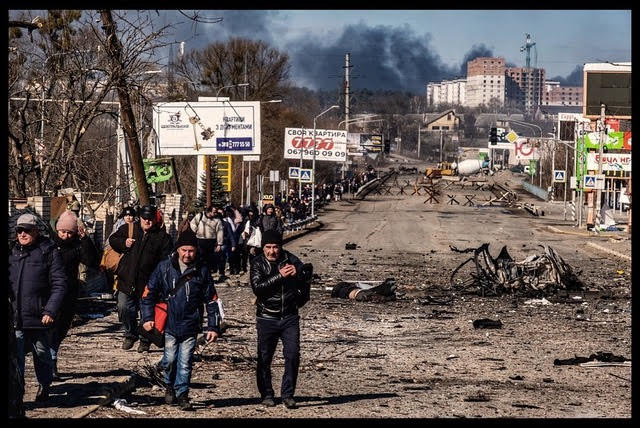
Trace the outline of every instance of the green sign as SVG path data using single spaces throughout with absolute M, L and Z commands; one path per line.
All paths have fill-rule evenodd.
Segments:
M 534 176 L 536 172 L 537 160 L 530 160 L 529 171 L 529 175 L 533 177 Z
M 157 183 L 167 181 L 173 176 L 173 170 L 171 160 L 171 158 L 156 158 L 154 159 L 144 159 L 143 162 L 146 180 L 149 183 Z
M 624 141 L 624 132 L 609 132 L 606 136 L 606 142 L 604 146 L 608 149 L 622 149 Z M 599 149 L 599 142 L 600 132 L 590 132 L 585 135 L 585 147 L 588 149 Z
M 585 143 L 586 138 L 578 138 L 576 142 L 576 157 L 575 161 L 576 165 L 575 172 L 575 176 L 578 184 L 578 188 L 582 188 L 583 178 L 582 178 L 587 172 L 586 168 L 587 156 L 586 152 Z

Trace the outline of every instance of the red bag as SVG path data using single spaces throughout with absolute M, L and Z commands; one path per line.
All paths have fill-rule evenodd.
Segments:
M 154 313 L 154 321 L 155 329 L 159 331 L 160 333 L 164 333 L 165 326 L 167 317 L 168 316 L 167 311 L 168 307 L 167 302 L 160 302 L 155 304 Z

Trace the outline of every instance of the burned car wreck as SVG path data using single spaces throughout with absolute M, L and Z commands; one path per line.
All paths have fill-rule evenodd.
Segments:
M 484 243 L 480 247 L 461 250 L 450 245 L 452 251 L 460 253 L 473 253 L 473 255 L 459 265 L 452 273 L 450 277 L 450 284 L 453 289 L 457 289 L 470 294 L 477 294 L 484 296 L 510 294 L 520 294 L 528 296 L 540 296 L 554 294 L 560 290 L 567 291 L 583 291 L 585 286 L 573 270 L 554 249 L 546 245 L 539 245 L 545 251 L 541 254 L 528 256 L 522 261 L 515 261 L 509 254 L 506 246 L 503 246 L 497 258 L 493 258 L 489 252 L 489 243 Z M 462 272 L 467 272 L 468 277 L 463 277 Z M 475 266 L 475 272 L 471 267 L 471 261 Z

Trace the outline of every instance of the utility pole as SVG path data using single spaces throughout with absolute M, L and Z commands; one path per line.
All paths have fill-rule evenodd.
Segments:
M 606 137 L 605 114 L 605 104 L 601 104 L 600 121 L 599 149 L 598 168 L 598 176 L 602 175 L 602 164 L 603 150 L 605 142 Z M 601 206 L 602 190 L 599 186 L 596 190 L 596 203 L 594 208 L 595 210 L 595 228 L 598 233 L 600 231 L 601 217 Z M 595 182 L 598 182 L 597 178 Z
M 420 158 L 421 140 L 421 131 L 420 124 L 418 124 L 418 137 L 417 152 L 417 156 L 419 160 Z
M 444 130 L 440 129 L 440 162 L 442 168 L 443 156 L 443 131 Z
M 350 53 L 346 53 L 345 56 L 345 110 L 345 129 L 348 134 L 349 128 L 350 102 L 350 97 L 349 74 L 349 69 L 351 68 L 350 61 Z M 344 164 L 342 170 L 341 178 L 344 180 L 347 167 L 347 159 Z
M 306 132 L 304 127 L 302 127 L 301 141 L 300 150 L 300 164 L 299 166 L 300 170 L 299 174 L 301 174 L 301 172 L 303 165 L 303 152 L 304 148 L 305 132 Z M 302 182 L 300 179 L 300 175 L 298 179 L 299 181 L 299 200 L 302 201 Z
M 111 71 L 114 75 L 121 108 L 121 115 L 124 135 L 125 134 L 132 163 L 132 167 L 138 191 L 139 200 L 141 205 L 148 205 L 150 201 L 139 142 L 136 130 L 135 117 L 133 113 L 129 96 L 129 90 L 123 68 L 122 57 L 122 48 L 115 31 L 115 25 L 110 10 L 100 10 L 103 27 L 106 37 L 107 51 L 111 65 Z

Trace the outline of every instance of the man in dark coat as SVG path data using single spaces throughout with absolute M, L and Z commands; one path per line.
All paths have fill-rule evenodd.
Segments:
M 180 236 L 176 244 L 176 251 L 169 257 L 160 262 L 152 274 L 142 298 L 142 310 L 143 328 L 150 332 L 155 326 L 154 305 L 160 301 L 168 301 L 167 318 L 165 326 L 165 341 L 163 363 L 165 372 L 164 377 L 166 387 L 165 401 L 168 405 L 176 402 L 182 410 L 192 410 L 188 394 L 197 335 L 202 331 L 203 312 L 202 307 L 206 306 L 208 323 L 206 337 L 207 342 L 215 341 L 220 334 L 220 313 L 217 294 L 209 268 L 198 255 L 196 234 L 190 229 L 186 229 Z
M 162 224 L 155 206 L 142 206 L 139 213 L 140 223 L 134 223 L 133 238 L 128 238 L 128 225 L 124 225 L 115 233 L 109 237 L 109 243 L 114 250 L 122 254 L 117 270 L 118 309 L 119 319 L 123 324 L 125 332 L 125 337 L 122 348 L 126 350 L 131 349 L 139 336 L 138 329 L 138 314 L 141 295 L 151 274 L 159 262 L 170 254 L 173 246 L 171 237 L 166 232 Z M 148 339 L 141 337 L 137 352 L 148 352 L 150 345 Z
M 19 370 L 24 385 L 25 352 L 32 352 L 36 377 L 39 384 L 36 401 L 47 401 L 49 394 L 49 390 L 53 377 L 53 367 L 50 350 L 50 329 L 57 319 L 65 295 L 67 279 L 60 253 L 50 239 L 39 236 L 36 217 L 32 214 L 23 214 L 18 218 L 15 230 L 17 241 L 9 254 L 9 281 L 14 319 Z
M 263 206 L 263 213 L 260 219 L 260 228 L 263 233 L 269 230 L 274 230 L 282 236 L 283 230 L 283 225 L 281 220 L 276 216 L 275 212 L 275 208 L 273 204 L 268 203 Z
M 268 230 L 262 236 L 262 245 L 263 253 L 253 259 L 250 269 L 250 282 L 256 298 L 257 350 L 258 359 L 257 366 L 257 384 L 264 406 L 274 406 L 274 392 L 271 380 L 271 364 L 278 340 L 282 340 L 285 366 L 281 387 L 281 396 L 286 408 L 295 408 L 296 404 L 293 398 L 295 390 L 300 360 L 300 331 L 298 309 L 308 298 L 308 290 L 305 286 L 303 263 L 291 253 L 282 249 L 282 236 L 274 230 Z
M 53 237 L 54 242 L 61 255 L 67 276 L 67 289 L 60 312 L 59 317 L 51 331 L 51 353 L 53 364 L 53 374 L 55 381 L 60 379 L 57 367 L 58 351 L 61 343 L 66 336 L 71 326 L 75 312 L 75 308 L 80 287 L 78 276 L 80 262 L 88 267 L 97 268 L 100 260 L 96 247 L 84 230 L 78 228 L 76 215 L 72 211 L 68 210 L 61 214 L 56 224 L 57 235 Z

